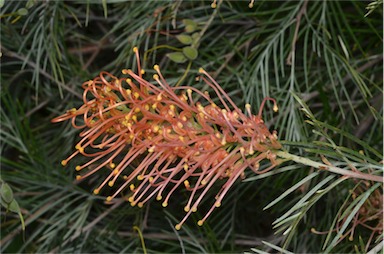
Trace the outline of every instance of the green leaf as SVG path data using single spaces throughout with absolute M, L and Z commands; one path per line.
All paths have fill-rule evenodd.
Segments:
M 190 36 L 192 36 L 193 44 L 197 43 L 200 38 L 200 34 L 197 32 L 194 33 Z
M 191 19 L 183 19 L 182 22 L 185 26 L 189 26 L 188 25 L 197 27 L 197 23 L 193 20 Z
M 190 60 L 192 60 L 196 59 L 198 55 L 198 51 L 194 48 L 189 46 L 185 47 L 184 46 L 183 51 L 184 55 Z
M 14 198 L 11 203 L 10 203 L 8 207 L 9 211 L 16 213 L 19 215 L 22 226 L 22 229 L 25 230 L 25 223 L 19 206 L 16 200 Z
M 167 56 L 171 60 L 177 63 L 183 63 L 187 61 L 187 59 L 185 55 L 183 53 L 179 52 L 174 52 L 172 53 L 168 53 Z
M 1 196 L 4 202 L 8 204 L 9 204 L 14 200 L 13 195 L 12 189 L 10 187 L 7 183 L 3 183 L 5 184 L 2 184 L 1 189 Z
M 25 8 L 22 8 L 18 9 L 17 13 L 21 16 L 24 16 L 28 14 L 28 10 Z
M 185 31 L 188 33 L 191 33 L 195 31 L 197 28 L 197 27 L 192 25 L 188 25 L 185 27 Z
M 20 208 L 16 200 L 14 199 L 13 199 L 8 206 L 8 210 L 15 213 L 19 213 L 20 212 Z
M 193 40 L 191 36 L 184 34 L 179 34 L 181 35 L 177 35 L 176 38 L 182 43 L 186 45 L 188 45 L 192 44 Z
M 33 7 L 34 3 L 35 4 L 33 0 L 28 0 L 28 2 L 26 4 L 26 8 L 28 9 L 32 7 Z

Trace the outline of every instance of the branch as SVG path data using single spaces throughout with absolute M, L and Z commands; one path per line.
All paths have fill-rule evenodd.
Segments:
M 296 25 L 293 39 L 292 41 L 291 50 L 286 60 L 287 65 L 292 65 L 292 55 L 295 53 L 296 43 L 298 39 L 298 34 L 302 16 L 304 15 L 307 9 L 308 0 L 305 0 L 303 5 L 298 13 L 296 17 Z
M 72 88 L 62 82 L 61 82 L 57 80 L 47 72 L 45 70 L 41 69 L 39 70 L 40 74 L 51 80 L 56 83 L 61 87 L 74 95 L 79 98 L 82 99 L 82 96 L 78 93 Z M 37 67 L 36 63 L 33 62 L 20 55 L 1 46 L 1 51 L 4 52 L 5 55 L 12 58 L 15 58 L 27 63 L 28 65 L 34 69 L 38 68 Z
M 383 178 L 384 177 L 375 175 L 358 172 L 344 169 L 342 169 L 338 167 L 317 162 L 311 160 L 307 158 L 301 157 L 282 151 L 277 151 L 275 154 L 280 157 L 285 159 L 294 161 L 301 164 L 313 167 L 319 169 L 342 175 L 347 177 L 360 179 L 383 183 Z

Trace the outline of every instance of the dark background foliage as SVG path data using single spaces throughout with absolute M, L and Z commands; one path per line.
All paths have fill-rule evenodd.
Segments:
M 248 1 L 218 1 L 215 10 L 208 1 L 127 1 L 121 0 L 33 1 L 5 1 L 1 2 L 1 185 L 7 183 L 13 191 L 13 196 L 25 221 L 25 231 L 21 230 L 20 217 L 2 201 L 1 220 L 1 252 L 61 252 L 65 253 L 96 252 L 192 252 L 274 252 L 279 251 L 308 252 L 364 252 L 368 249 L 380 250 L 383 232 L 360 226 L 356 227 L 352 238 L 345 232 L 339 235 L 335 232 L 338 218 L 353 219 L 352 211 L 375 193 L 382 197 L 382 185 L 350 179 L 342 180 L 340 176 L 305 166 L 287 162 L 267 174 L 257 176 L 246 170 L 247 179 L 234 185 L 222 204 L 202 227 L 197 227 L 198 213 L 177 232 L 173 226 L 185 215 L 181 204 L 188 198 L 184 192 L 177 193 L 165 210 L 157 200 L 151 202 L 141 209 L 120 201 L 110 205 L 104 203 L 105 197 L 91 194 L 98 179 L 91 178 L 81 182 L 75 181 L 74 167 L 80 162 L 72 162 L 64 169 L 59 163 L 74 150 L 78 132 L 67 123 L 53 124 L 49 121 L 66 110 L 81 105 L 82 82 L 94 78 L 102 69 L 119 76 L 123 68 L 137 68 L 132 48 L 138 46 L 149 79 L 154 64 L 159 64 L 168 82 L 173 85 L 180 82 L 204 89 L 194 80 L 199 68 L 204 67 L 228 93 L 240 108 L 249 102 L 256 113 L 263 98 L 269 95 L 278 101 L 280 110 L 276 115 L 268 105 L 263 115 L 269 127 L 278 131 L 279 138 L 287 151 L 319 162 L 324 155 L 332 164 L 342 167 L 353 166 L 366 172 L 382 174 L 383 121 L 382 116 L 382 45 L 383 41 L 382 2 L 348 1 L 256 1 L 251 9 Z M 166 54 L 180 51 L 184 46 L 176 36 L 188 33 L 183 19 L 190 19 L 197 23 L 197 57 L 180 64 L 173 61 Z M 352 193 L 360 186 L 366 186 L 354 200 Z M 376 227 L 380 221 L 376 218 L 369 222 L 371 227 Z M 353 222 L 345 224 L 345 230 L 352 228 Z M 269 203 L 275 201 L 274 206 L 264 210 Z M 319 235 L 314 230 L 326 232 Z M 206 199 L 215 198 L 211 193 Z M 144 243 L 139 239 L 142 232 Z M 288 213 L 293 208 L 297 213 Z

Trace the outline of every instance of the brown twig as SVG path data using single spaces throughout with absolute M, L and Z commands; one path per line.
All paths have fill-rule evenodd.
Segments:
M 292 41 L 291 50 L 286 60 L 286 64 L 288 65 L 292 65 L 292 58 L 293 54 L 295 54 L 296 43 L 298 39 L 298 34 L 302 16 L 306 13 L 308 1 L 306 0 L 305 0 L 302 7 L 301 8 L 296 17 L 296 25 L 293 39 Z
M 45 77 L 56 83 L 65 90 L 66 90 L 71 93 L 77 97 L 81 99 L 83 97 L 78 93 L 73 89 L 66 84 L 57 80 L 47 72 L 44 70 L 40 68 L 39 73 Z M 9 57 L 14 58 L 21 60 L 25 62 L 31 67 L 34 69 L 38 68 L 37 67 L 37 64 L 31 61 L 25 57 L 7 49 L 2 46 L 1 45 L 1 50 L 4 54 L 5 55 Z

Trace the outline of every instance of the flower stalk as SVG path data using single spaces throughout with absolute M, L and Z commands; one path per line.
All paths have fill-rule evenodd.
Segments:
M 281 158 L 284 159 L 297 162 L 298 163 L 312 167 L 322 170 L 326 170 L 333 173 L 345 176 L 346 177 L 354 178 L 364 180 L 366 180 L 383 183 L 383 176 L 374 175 L 360 172 L 359 171 L 355 171 L 344 169 L 328 164 L 321 163 L 302 157 L 280 150 L 275 152 L 276 156 Z

